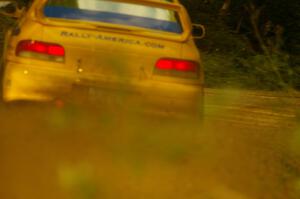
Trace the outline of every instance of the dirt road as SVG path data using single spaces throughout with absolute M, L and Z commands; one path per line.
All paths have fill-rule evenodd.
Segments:
M 68 105 L 61 108 L 38 105 L 29 105 L 13 107 L 0 106 L 0 199 L 60 199 L 77 198 L 81 199 L 106 198 L 132 198 L 225 199 L 300 199 L 300 132 L 298 111 L 300 100 L 297 96 L 277 93 L 213 90 L 207 90 L 205 108 L 205 120 L 202 128 L 197 132 L 197 124 L 187 127 L 176 120 L 171 121 L 160 118 L 133 116 L 118 112 L 109 113 L 98 107 L 91 107 L 84 109 L 74 105 Z

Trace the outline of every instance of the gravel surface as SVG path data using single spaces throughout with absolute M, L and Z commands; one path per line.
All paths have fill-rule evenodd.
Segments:
M 84 106 L 77 104 L 60 104 L 52 105 L 20 104 L 0 107 L 0 198 L 14 199 L 107 198 L 139 198 L 235 199 L 300 199 L 300 132 L 298 126 L 299 117 L 297 108 L 300 100 L 296 97 L 287 97 L 283 94 L 278 95 L 270 93 L 221 90 L 207 90 L 204 121 L 200 128 L 198 124 L 189 124 L 177 119 L 169 119 L 150 116 L 133 115 L 123 111 L 94 106 Z

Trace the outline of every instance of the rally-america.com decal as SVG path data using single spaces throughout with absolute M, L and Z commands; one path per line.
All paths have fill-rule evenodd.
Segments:
M 82 33 L 70 32 L 62 31 L 60 35 L 64 37 L 68 37 L 86 39 L 93 39 L 107 41 L 115 42 L 124 44 L 133 45 L 142 45 L 151 48 L 164 49 L 165 47 L 164 45 L 152 42 L 144 42 L 139 40 L 122 38 L 120 37 L 111 36 L 99 34 Z

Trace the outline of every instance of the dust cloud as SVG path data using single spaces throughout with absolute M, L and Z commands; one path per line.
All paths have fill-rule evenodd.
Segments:
M 237 92 L 207 91 L 204 121 L 195 122 L 187 119 L 167 117 L 150 113 L 144 114 L 119 107 L 84 102 L 58 101 L 53 104 L 20 103 L 0 106 L 0 198 L 30 199 L 37 198 L 74 198 L 83 199 L 106 198 L 148 198 L 231 199 L 298 199 L 300 195 L 300 140 L 296 106 L 297 98 L 285 98 Z

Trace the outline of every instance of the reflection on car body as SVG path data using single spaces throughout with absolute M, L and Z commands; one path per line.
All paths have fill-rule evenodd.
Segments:
M 143 107 L 182 114 L 202 112 L 203 90 L 203 68 L 200 61 L 200 55 L 194 43 L 191 33 L 192 26 L 186 11 L 179 2 L 167 0 L 130 0 L 126 1 L 94 0 L 35 0 L 21 16 L 15 28 L 9 31 L 6 36 L 6 46 L 3 79 L 3 100 L 7 102 L 19 100 L 42 101 L 54 100 L 74 91 L 79 87 L 99 92 L 101 97 L 103 93 L 125 93 L 130 94 L 132 101 L 140 101 Z

